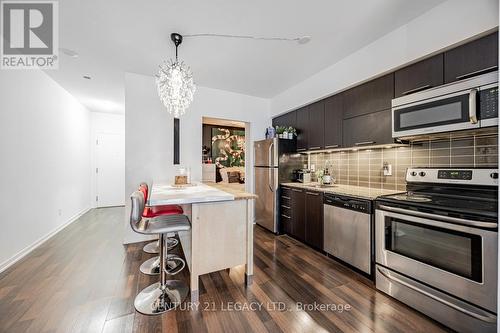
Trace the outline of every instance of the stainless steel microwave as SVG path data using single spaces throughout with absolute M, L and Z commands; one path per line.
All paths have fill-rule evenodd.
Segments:
M 404 96 L 392 100 L 392 138 L 403 138 L 436 133 L 480 128 L 498 125 L 498 72 L 496 71 L 475 77 Z

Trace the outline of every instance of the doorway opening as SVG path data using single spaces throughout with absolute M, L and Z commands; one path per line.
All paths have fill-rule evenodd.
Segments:
M 246 177 L 246 160 L 248 133 L 249 124 L 241 121 L 230 120 L 207 117 L 203 117 L 202 122 L 202 180 L 205 182 L 212 182 L 220 184 L 231 184 L 231 186 L 239 186 L 245 189 Z

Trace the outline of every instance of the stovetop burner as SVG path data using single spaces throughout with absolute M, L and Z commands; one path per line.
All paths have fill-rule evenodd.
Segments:
M 400 200 L 414 202 L 431 202 L 432 200 L 432 198 L 428 196 L 424 195 L 418 195 L 406 193 L 406 194 L 393 195 L 392 198 L 397 199 L 395 200 Z
M 496 219 L 498 215 L 498 169 L 476 168 L 408 168 L 406 176 L 406 192 L 379 197 L 377 201 L 383 201 L 383 205 L 421 211 L 427 213 L 442 215 L 469 217 L 483 217 L 487 219 Z
M 433 193 L 427 193 L 423 194 L 411 192 L 407 192 L 407 193 L 383 196 L 379 197 L 378 200 L 384 201 L 402 206 L 410 206 L 419 210 L 430 211 L 435 213 L 446 212 L 470 215 L 492 217 L 497 217 L 497 200 L 470 196 L 450 196 Z

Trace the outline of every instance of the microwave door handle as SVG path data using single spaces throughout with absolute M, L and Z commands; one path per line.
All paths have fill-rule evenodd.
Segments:
M 383 268 L 377 267 L 378 272 L 386 278 L 406 287 L 416 292 L 424 295 L 432 299 L 456 310 L 464 314 L 482 321 L 492 323 L 496 322 L 496 316 L 492 314 L 483 313 L 477 313 L 464 308 L 458 304 L 456 304 L 448 300 L 442 298 L 427 291 L 422 289 L 417 286 L 403 280 L 405 278 L 399 278 L 391 274 Z
M 476 90 L 475 88 L 470 90 L 469 95 L 469 120 L 471 124 L 476 124 L 478 123 L 477 114 L 477 88 Z

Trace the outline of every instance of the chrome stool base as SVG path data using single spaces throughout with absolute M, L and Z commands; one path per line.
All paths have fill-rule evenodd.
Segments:
M 156 242 L 152 242 L 145 245 L 143 249 L 144 252 L 152 254 L 158 254 L 159 252 L 159 248 L 158 241 L 154 241 Z
M 135 309 L 139 312 L 146 315 L 154 315 L 166 312 L 174 309 L 182 303 L 188 295 L 189 289 L 187 285 L 183 281 L 177 280 L 170 280 L 165 282 L 164 288 L 163 292 L 160 288 L 161 283 L 156 283 L 149 286 L 142 290 L 136 297 L 134 303 Z
M 170 275 L 174 275 L 180 272 L 185 266 L 185 262 L 182 258 L 177 255 L 173 254 L 167 254 L 166 273 Z M 150 275 L 158 275 L 160 272 L 160 262 L 159 255 L 155 257 L 151 258 L 140 265 L 140 270 L 143 274 Z
M 143 249 L 143 251 L 147 253 L 154 254 L 159 254 L 159 246 L 158 241 L 157 241 L 146 244 Z M 172 238 L 167 238 L 167 251 L 171 250 L 177 246 L 179 242 L 176 238 L 170 237 Z

